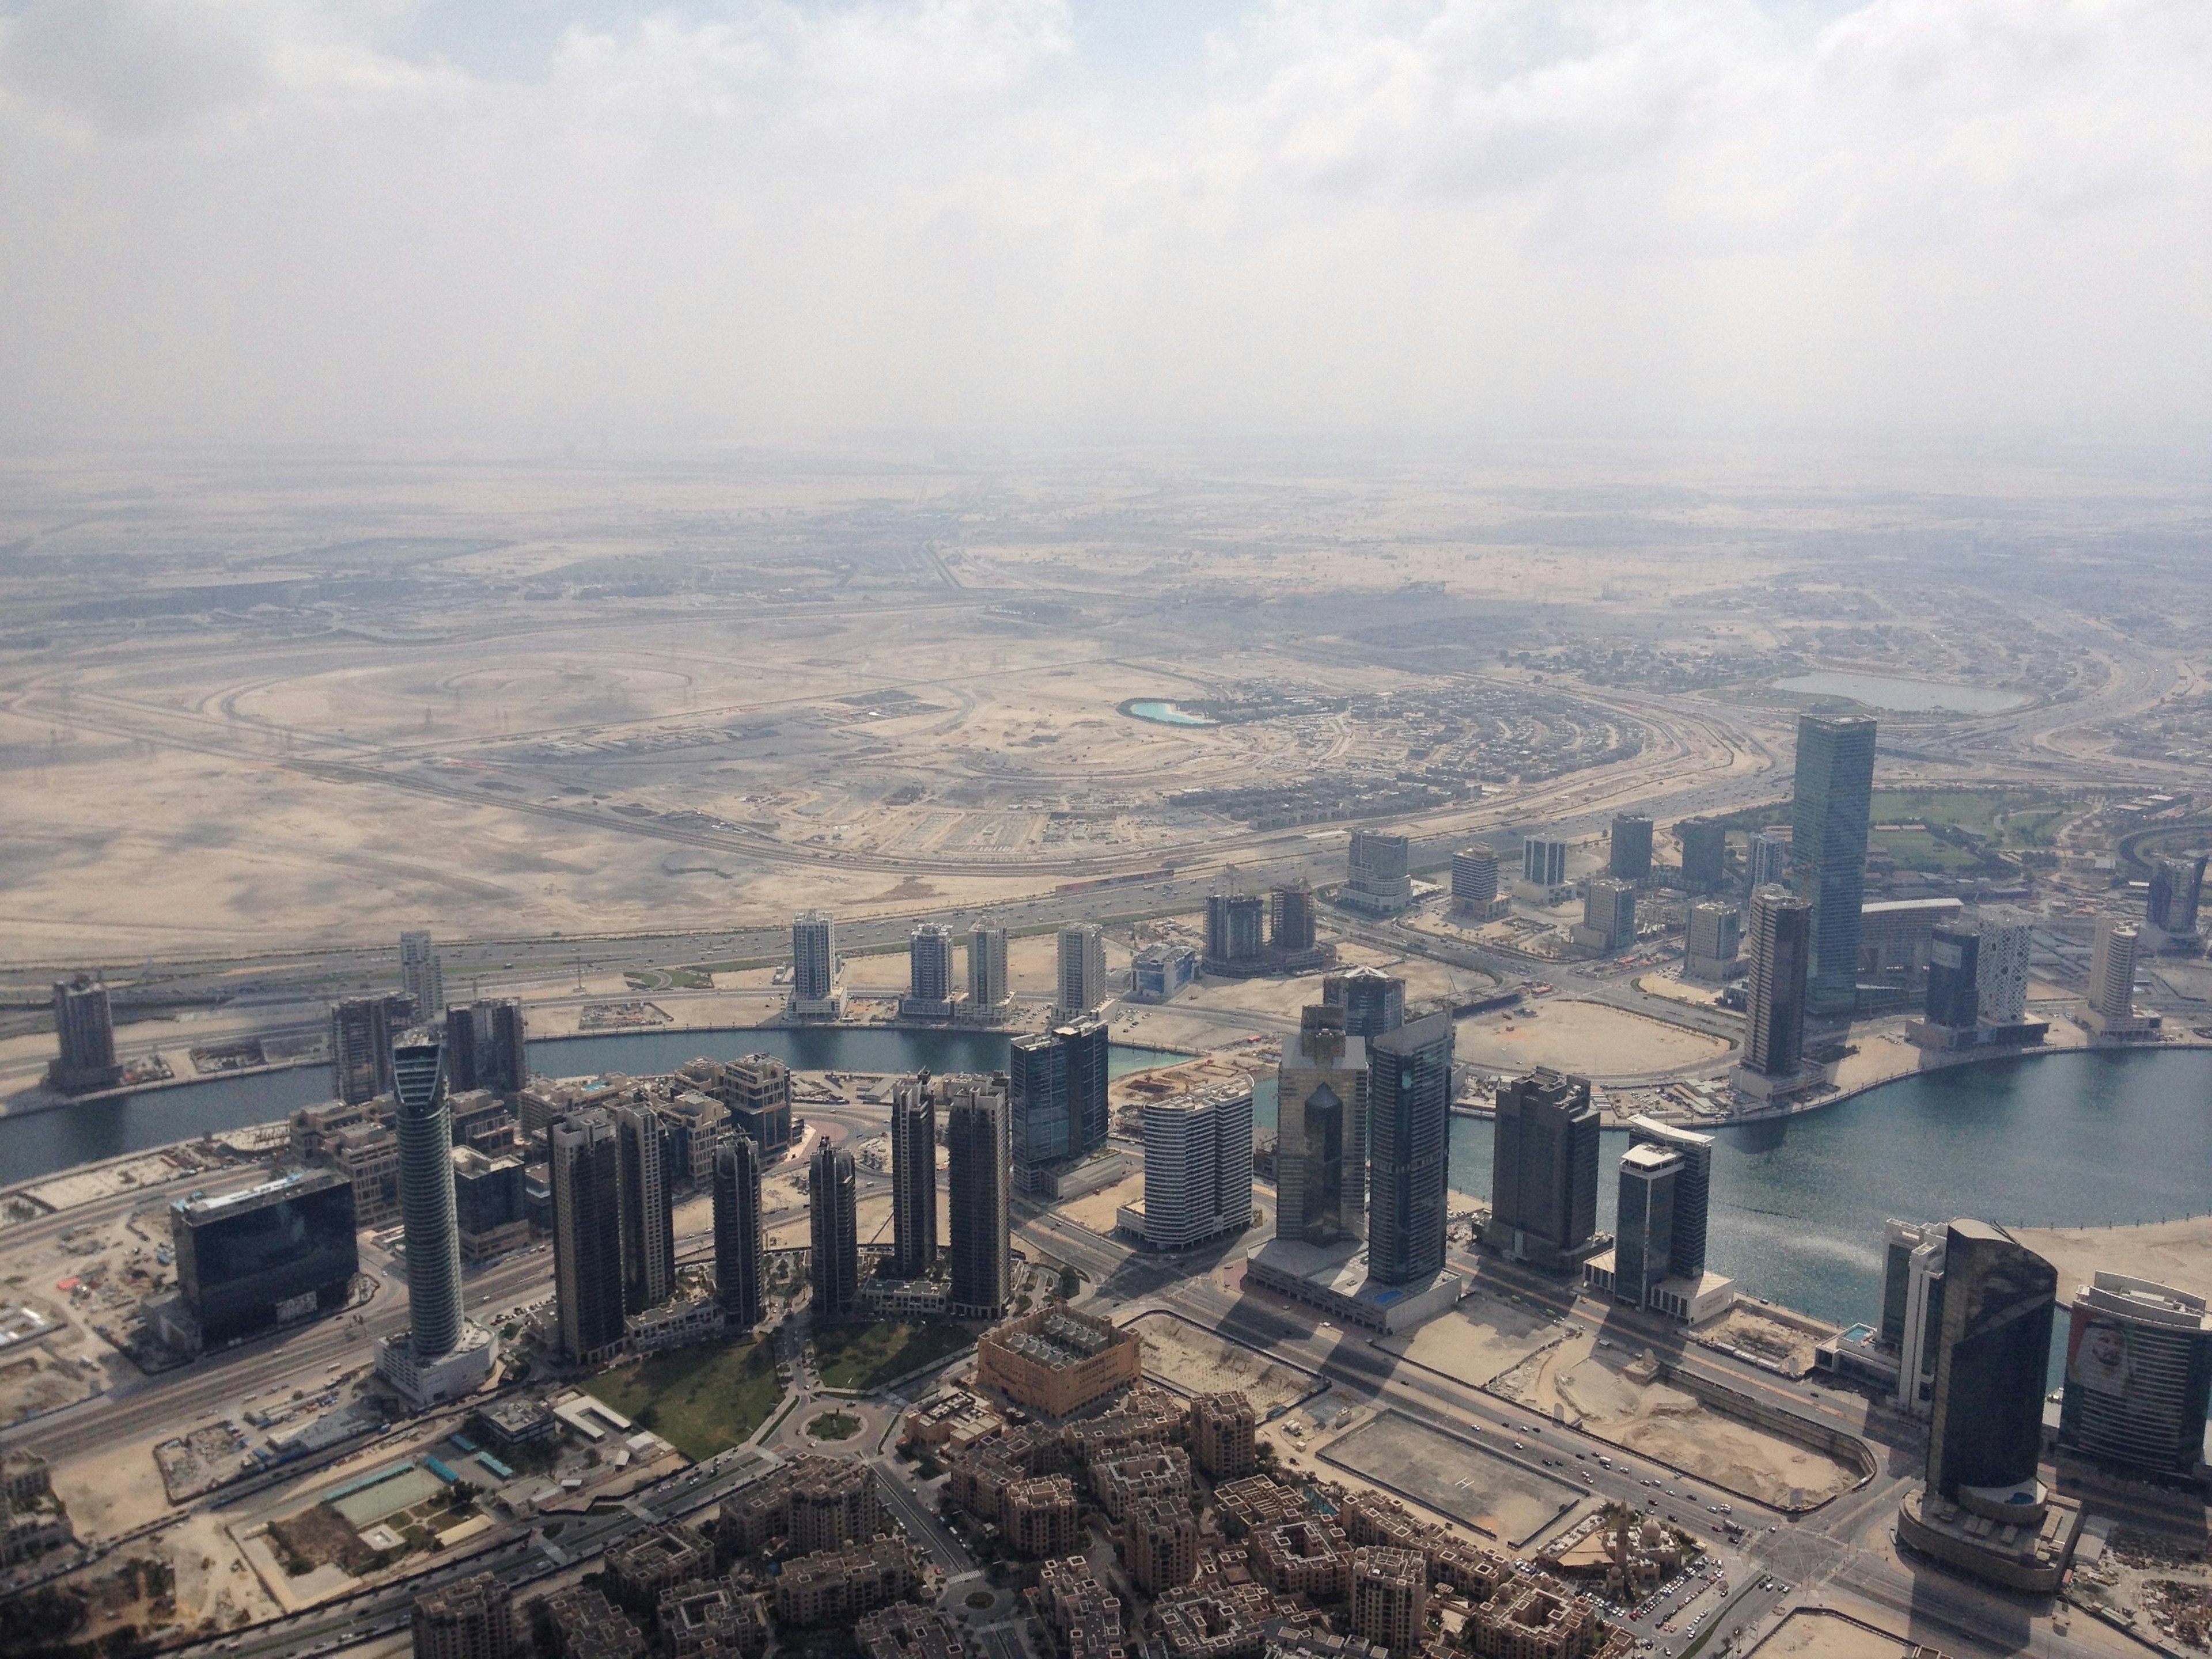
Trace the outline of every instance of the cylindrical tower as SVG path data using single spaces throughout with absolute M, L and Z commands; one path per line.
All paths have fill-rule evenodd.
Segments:
M 461 1273 L 451 1152 L 451 1128 L 437 1034 L 432 1029 L 408 1032 L 393 1047 L 393 1069 L 398 1106 L 397 1127 L 402 1207 L 410 1307 L 410 1347 L 417 1360 L 428 1361 L 452 1352 L 459 1341 L 462 1322 Z

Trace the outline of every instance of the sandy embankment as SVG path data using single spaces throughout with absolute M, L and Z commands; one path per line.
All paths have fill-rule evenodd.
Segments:
M 2065 1229 L 2008 1228 L 2021 1243 L 2049 1260 L 2057 1270 L 2061 1302 L 2069 1304 L 2077 1288 L 2090 1284 L 2098 1270 L 2152 1280 L 2212 1301 L 2212 1213 L 2141 1225 Z

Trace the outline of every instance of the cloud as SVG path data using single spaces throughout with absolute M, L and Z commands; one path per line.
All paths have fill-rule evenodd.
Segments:
M 496 71 L 440 46 L 438 13 L 399 4 L 39 3 L 0 23 L 0 352 L 8 434 L 757 436 L 865 429 L 1585 431 L 1960 425 L 2153 431 L 2211 416 L 2212 130 L 2197 108 L 2212 70 L 2212 10 L 2158 0 L 1879 0 L 1818 20 L 1733 0 L 1443 0 L 1229 6 L 1141 57 L 1088 8 L 1032 0 L 774 3 L 575 16 Z

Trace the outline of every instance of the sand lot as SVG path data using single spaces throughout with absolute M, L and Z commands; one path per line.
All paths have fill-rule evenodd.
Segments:
M 1329 1443 L 1321 1456 L 1518 1548 L 1581 1500 L 1581 1489 L 1393 1413 L 1388 1412 Z
M 1383 1338 L 1378 1346 L 1449 1376 L 1485 1385 L 1560 1340 L 1565 1332 L 1534 1307 L 1512 1301 L 1506 1295 L 1478 1288 L 1452 1311 L 1425 1322 L 1409 1337 Z
M 1144 1191 L 1143 1174 L 1140 1170 L 1119 1182 L 1095 1192 L 1054 1206 L 1055 1212 L 1101 1235 L 1110 1235 L 1115 1224 L 1115 1217 L 1118 1206 L 1141 1200 Z
M 2165 1222 L 2107 1228 L 2064 1229 L 2011 1229 L 2021 1242 L 2051 1261 L 2058 1271 L 2058 1291 L 2062 1304 L 2070 1303 L 2077 1289 L 2090 1283 L 2099 1269 L 2147 1279 L 2212 1301 L 2212 1214 Z
M 1540 1065 L 1601 1078 L 1664 1071 L 1723 1057 L 1729 1046 L 1719 1039 L 1647 1017 L 1588 1002 L 1558 1000 L 1458 1021 L 1456 1057 L 1476 1066 L 1516 1073 Z
M 1609 1443 L 1638 1451 L 1726 1489 L 1781 1509 L 1805 1509 L 1851 1487 L 1858 1474 L 1832 1457 L 1711 1410 L 1681 1389 L 1624 1374 L 1638 1357 L 1619 1347 L 1598 1350 L 1594 1334 L 1582 1331 L 1528 1362 L 1492 1386 L 1498 1392 Z
M 1151 1312 L 1131 1325 L 1144 1340 L 1143 1365 L 1146 1376 L 1189 1394 L 1242 1391 L 1262 1418 L 1272 1407 L 1295 1401 L 1316 1387 L 1316 1378 L 1267 1359 L 1255 1351 L 1216 1336 L 1169 1314 Z
M 1792 1613 L 1783 1624 L 1753 1651 L 1758 1659 L 1898 1659 L 1911 1645 L 1893 1636 L 1882 1634 L 1827 1612 L 1800 1609 Z

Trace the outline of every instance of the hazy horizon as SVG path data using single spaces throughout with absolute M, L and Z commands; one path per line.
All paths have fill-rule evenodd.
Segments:
M 2199 107 L 2212 68 L 2212 15 L 2201 7 L 1887 0 L 1847 4 L 927 4 L 524 5 L 40 1 L 0 8 L 0 354 L 10 449 L 142 443 L 460 444 L 472 452 L 832 441 L 842 435 L 1486 442 L 1507 434 L 1575 441 L 2009 445 L 2160 449 L 2197 441 L 2212 415 L 2212 132 Z

